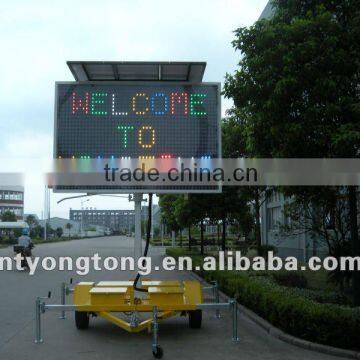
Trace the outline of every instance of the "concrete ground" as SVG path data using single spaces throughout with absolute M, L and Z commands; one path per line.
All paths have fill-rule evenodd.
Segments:
M 152 359 L 151 348 L 151 335 L 145 332 L 138 334 L 130 334 L 99 318 L 91 319 L 89 330 L 78 331 L 75 326 L 73 313 L 67 313 L 67 320 L 60 320 L 58 313 L 48 312 L 43 316 L 43 332 L 44 344 L 34 344 L 34 303 L 36 296 L 46 296 L 48 290 L 52 291 L 51 303 L 60 303 L 60 283 L 73 277 L 75 281 L 124 280 L 135 276 L 128 272 L 93 271 L 88 275 L 82 277 L 72 272 L 50 271 L 38 270 L 34 276 L 29 276 L 26 272 L 12 271 L 0 271 L 0 360 L 60 360 L 71 359 L 75 360 Z M 181 317 L 171 318 L 160 324 L 159 342 L 164 350 L 164 359 L 217 359 L 305 360 L 340 359 L 332 356 L 309 351 L 287 344 L 270 336 L 263 330 L 245 317 L 239 316 L 239 334 L 241 341 L 237 343 L 231 342 L 231 319 L 227 311 L 223 311 L 221 320 L 216 319 L 213 311 L 203 313 L 203 326 L 201 330 L 189 328 L 187 318 Z M 39 245 L 34 250 L 34 255 L 43 256 L 90 256 L 97 252 L 101 257 L 111 256 L 126 256 L 133 255 L 133 239 L 125 237 L 105 237 Z M 185 272 L 158 271 L 151 275 L 152 278 L 167 279 L 190 279 L 192 274 Z M 163 249 L 150 248 L 150 253 L 156 263 L 160 264 Z M 0 256 L 12 256 L 12 248 L 0 249 Z

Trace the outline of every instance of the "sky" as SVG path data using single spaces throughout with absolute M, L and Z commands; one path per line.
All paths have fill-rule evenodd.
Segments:
M 234 37 L 233 31 L 239 27 L 249 26 L 258 19 L 268 0 L 198 0 L 166 1 L 158 0 L 146 1 L 134 0 L 70 1 L 0 0 L 0 43 L 1 47 L 0 70 L 0 172 L 25 172 L 25 213 L 35 213 L 41 217 L 44 205 L 44 186 L 42 172 L 46 171 L 52 157 L 54 110 L 54 81 L 71 81 L 73 78 L 65 62 L 69 60 L 140 61 L 207 61 L 207 66 L 203 80 L 223 83 L 225 73 L 233 73 L 241 55 L 232 48 L 231 43 Z M 93 197 L 83 206 L 101 209 L 128 209 L 134 206 L 124 198 Z M 81 208 L 81 199 L 65 201 L 58 205 L 57 200 L 73 194 L 51 194 L 51 216 L 69 217 L 69 208 Z M 231 101 L 222 99 L 222 113 L 231 106 Z

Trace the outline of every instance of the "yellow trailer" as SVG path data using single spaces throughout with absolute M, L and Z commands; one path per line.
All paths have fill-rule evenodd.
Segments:
M 161 358 L 164 352 L 158 343 L 158 334 L 159 322 L 176 315 L 188 315 L 190 328 L 199 329 L 202 324 L 202 310 L 212 309 L 216 310 L 217 317 L 219 317 L 219 309 L 223 307 L 232 309 L 233 321 L 233 332 L 232 339 L 238 342 L 237 329 L 237 304 L 235 300 L 219 303 L 219 295 L 217 283 L 204 289 L 199 281 L 182 281 L 142 280 L 141 287 L 147 292 L 141 292 L 139 298 L 134 289 L 134 280 L 131 281 L 101 281 L 97 283 L 93 282 L 80 282 L 72 288 L 63 283 L 61 287 L 61 304 L 48 304 L 40 297 L 36 299 L 36 343 L 42 343 L 41 315 L 47 311 L 61 311 L 61 319 L 65 319 L 65 311 L 75 311 L 75 326 L 80 330 L 88 329 L 90 317 L 100 317 L 131 333 L 136 333 L 146 330 L 153 333 L 152 351 L 154 358 Z M 214 302 L 203 303 L 203 289 L 213 290 Z M 66 295 L 73 294 L 73 304 L 66 305 Z M 151 316 L 144 320 L 140 320 L 139 313 L 147 313 Z M 120 313 L 124 314 L 125 318 L 118 315 Z

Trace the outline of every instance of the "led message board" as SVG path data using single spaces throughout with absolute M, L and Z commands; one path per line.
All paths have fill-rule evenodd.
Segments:
M 105 82 L 58 82 L 56 86 L 55 129 L 55 157 L 83 159 L 96 158 L 166 158 L 172 157 L 192 158 L 212 158 L 220 156 L 220 85 L 216 83 L 201 83 L 197 84 L 183 83 Z

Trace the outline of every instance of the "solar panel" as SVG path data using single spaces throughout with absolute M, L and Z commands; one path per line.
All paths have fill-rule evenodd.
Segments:
M 153 81 L 174 81 L 197 82 L 201 82 L 202 80 L 206 65 L 206 62 L 127 62 L 95 61 L 68 61 L 67 63 L 74 77 L 78 81 Z

